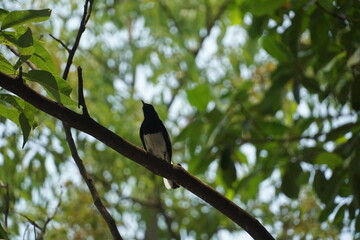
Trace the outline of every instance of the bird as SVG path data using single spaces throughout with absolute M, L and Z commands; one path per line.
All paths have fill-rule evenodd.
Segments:
M 150 104 L 148 104 L 142 101 L 143 105 L 142 107 L 144 118 L 140 128 L 140 137 L 145 150 L 149 153 L 161 159 L 166 161 L 171 164 L 172 152 L 172 147 L 170 138 L 168 133 L 163 123 L 160 119 L 154 107 Z M 167 189 L 175 189 L 180 187 L 176 182 L 163 178 L 164 184 Z

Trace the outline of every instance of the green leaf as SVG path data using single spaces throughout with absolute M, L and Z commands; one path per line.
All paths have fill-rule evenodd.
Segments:
M 319 216 L 319 221 L 323 222 L 327 220 L 328 220 L 330 214 L 333 212 L 337 205 L 333 203 L 329 203 L 331 204 L 327 204 L 325 208 L 322 210 Z
M 31 130 L 31 126 L 28 119 L 27 118 L 23 112 L 19 115 L 19 123 L 23 133 L 23 143 L 22 148 L 24 147 L 27 141 Z
M 293 95 L 295 100 L 299 105 L 300 101 L 300 81 L 298 77 L 296 77 L 293 84 Z
M 250 11 L 255 15 L 261 15 L 270 14 L 280 7 L 286 2 L 289 0 L 275 0 L 271 1 L 267 0 L 258 0 L 256 1 L 249 1 L 250 7 L 251 8 Z
M 26 48 L 31 46 L 33 45 L 33 41 L 32 32 L 30 28 L 27 28 L 25 32 L 18 38 L 18 46 L 22 48 Z
M 6 74 L 11 75 L 15 75 L 16 73 L 16 71 L 10 62 L 0 53 L 0 71 Z
M 18 125 L 21 129 L 23 134 L 23 148 L 27 141 L 32 128 L 37 126 L 36 122 L 34 121 L 35 109 L 34 107 L 21 99 L 15 96 L 7 94 L 0 94 L 0 103 L 2 102 L 6 103 L 12 107 L 7 107 L 1 104 L 0 105 L 0 115 L 12 121 Z
M 354 78 L 351 89 L 351 104 L 353 108 L 354 109 L 358 111 L 360 110 L 360 96 L 359 92 L 360 86 L 360 75 L 358 74 L 353 74 L 355 75 Z
M 323 152 L 319 154 L 318 154 L 315 159 L 314 162 L 316 164 L 324 164 L 326 165 L 333 170 L 335 169 L 342 164 L 343 160 L 340 156 L 334 153 L 327 152 Z
M 6 231 L 2 226 L 0 222 L 0 239 L 8 240 L 9 239 Z
M 16 46 L 18 41 L 16 37 L 16 33 L 14 32 L 5 31 L 1 31 L 0 34 L 1 34 L 0 41 L 1 44 L 11 46 Z
M 350 57 L 347 61 L 347 67 L 349 67 L 349 68 L 353 66 L 358 65 L 360 62 L 360 48 L 358 48 Z
M 33 22 L 40 22 L 45 21 L 49 18 L 51 14 L 51 10 L 49 9 L 45 9 L 41 10 L 31 10 L 17 11 L 13 11 L 7 14 L 2 23 L 1 29 L 3 30 L 4 29 Z
M 26 80 L 38 82 L 41 86 L 43 86 L 46 91 L 50 97 L 61 103 L 71 105 L 76 105 L 76 104 L 69 96 L 72 90 L 68 83 L 63 79 L 59 77 L 56 77 L 49 72 L 48 71 L 40 70 L 32 70 L 27 73 L 22 74 Z
M 222 151 L 220 159 L 220 168 L 219 168 L 222 179 L 227 186 L 231 188 L 232 184 L 237 178 L 236 170 L 234 162 L 231 158 L 231 156 L 232 152 L 231 147 L 227 147 Z
M 274 58 L 280 62 L 286 62 L 290 60 L 291 58 L 291 56 L 283 44 L 278 40 L 277 40 L 275 36 L 271 35 L 268 35 L 262 38 L 262 45 L 265 50 Z
M 344 136 L 347 132 L 348 133 L 355 131 L 359 131 L 360 129 L 359 123 L 357 122 L 353 123 L 348 123 L 341 126 L 332 130 L 328 133 L 326 135 L 326 141 L 333 141 Z
M 266 114 L 272 114 L 279 110 L 281 108 L 283 99 L 282 92 L 283 94 L 283 89 L 287 82 L 290 80 L 294 73 L 292 67 L 287 64 L 282 64 L 278 66 L 278 67 L 272 74 L 272 78 L 273 84 L 265 94 L 265 95 L 260 105 L 260 109 L 261 113 Z
M 13 95 L 7 94 L 0 94 L 0 101 L 6 102 L 7 103 L 14 107 L 19 111 L 23 111 L 24 104 L 20 104 L 25 102 L 21 99 Z
M 4 10 L 6 9 L 1 9 L 0 7 L 0 22 L 2 22 L 5 17 L 6 17 L 9 12 L 10 11 Z
M 314 184 L 315 193 L 316 191 L 317 195 L 322 202 L 326 203 L 328 200 L 327 196 L 329 195 L 328 192 L 328 181 L 327 181 L 323 172 L 319 170 L 317 170 L 315 176 L 313 186 Z
M 342 228 L 345 212 L 348 208 L 348 207 L 345 203 L 344 205 L 340 207 L 336 213 L 336 215 L 335 215 L 333 223 L 341 229 Z
M 18 125 L 19 125 L 19 119 L 20 111 L 17 111 L 19 110 L 13 108 L 9 108 L 1 104 L 0 105 L 0 115 L 10 120 Z
M 290 164 L 289 164 L 285 171 L 285 173 L 282 179 L 281 189 L 284 194 L 290 198 L 297 199 L 300 190 L 301 184 L 299 181 L 299 176 L 301 176 L 302 170 L 302 169 L 298 163 L 292 163 Z
M 260 127 L 261 125 L 261 129 L 265 131 L 268 135 L 273 136 L 283 136 L 283 135 L 287 130 L 288 132 L 288 127 L 287 127 L 280 122 L 272 121 L 266 121 L 262 122 L 261 121 Z
M 360 232 L 360 213 L 358 213 L 356 218 L 355 225 L 355 232 L 358 232 L 356 233 Z
M 35 51 L 33 55 L 32 54 L 29 60 L 33 63 L 39 68 L 43 70 L 45 70 L 52 73 L 54 76 L 58 76 L 59 75 L 59 71 L 57 70 L 56 66 L 53 61 L 51 56 L 49 53 L 43 46 L 44 43 L 38 40 L 35 40 L 33 45 L 35 49 Z
M 205 111 L 207 106 L 209 102 L 211 97 L 210 92 L 209 86 L 205 84 L 201 84 L 193 88 L 186 91 L 188 99 L 191 105 L 195 107 L 199 110 L 201 111 Z

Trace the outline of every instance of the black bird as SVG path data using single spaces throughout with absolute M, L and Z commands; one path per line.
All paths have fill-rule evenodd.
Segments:
M 142 110 L 143 108 L 144 120 L 141 125 L 140 130 L 140 137 L 143 145 L 146 151 L 153 155 L 170 163 L 171 163 L 172 153 L 172 148 L 170 139 L 167 131 L 163 123 L 160 119 L 158 115 L 153 106 L 142 101 L 143 105 Z M 174 189 L 180 186 L 174 182 L 165 178 L 163 178 L 166 189 Z

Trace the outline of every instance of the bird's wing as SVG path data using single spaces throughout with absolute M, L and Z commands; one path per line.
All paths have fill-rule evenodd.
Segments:
M 172 156 L 172 146 L 170 138 L 168 133 L 164 125 L 162 124 L 161 123 L 162 127 L 161 125 L 161 131 L 165 141 L 166 145 L 166 149 L 169 156 L 168 162 L 172 163 L 171 162 Z
M 144 139 L 144 135 L 143 128 L 144 124 L 143 122 L 140 128 L 140 132 L 139 135 L 140 133 L 140 138 L 142 142 L 144 148 L 147 152 L 147 150 Z

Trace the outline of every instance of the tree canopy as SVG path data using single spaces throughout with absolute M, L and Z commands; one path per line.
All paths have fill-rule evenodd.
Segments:
M 51 3 L 47 1 L 9 1 L 0 5 L 0 239 L 117 239 L 116 234 L 125 239 L 239 239 L 252 231 L 226 214 L 239 206 L 260 222 L 275 239 L 360 239 L 360 51 L 360 1 L 248 0 L 160 1 L 91 1 L 58 0 Z M 173 167 L 147 155 L 140 149 L 128 143 L 140 146 L 139 129 L 143 119 L 141 100 L 152 103 L 169 131 L 173 147 Z M 152 173 L 179 179 L 180 189 L 166 190 L 160 177 Z M 219 191 L 219 196 L 207 195 L 211 187 Z M 220 205 L 225 201 L 224 209 L 219 209 L 210 202 Z M 245 221 L 251 226 L 257 223 Z

